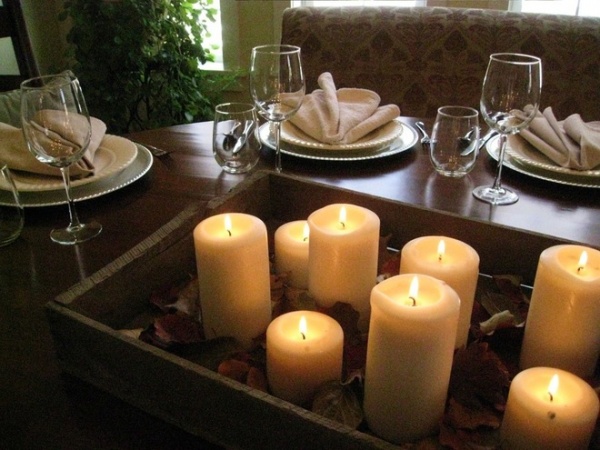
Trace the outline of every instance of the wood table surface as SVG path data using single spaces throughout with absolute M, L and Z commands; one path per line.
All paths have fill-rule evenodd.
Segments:
M 190 203 L 202 204 L 229 191 L 247 176 L 223 173 L 211 154 L 212 123 L 205 122 L 134 133 L 127 137 L 139 143 L 152 145 L 172 152 L 155 160 L 149 173 L 131 185 L 106 195 L 76 204 L 82 221 L 95 217 L 104 227 L 100 237 L 76 246 L 61 246 L 50 241 L 49 232 L 55 226 L 66 224 L 68 215 L 66 206 L 26 208 L 24 228 L 20 238 L 0 251 L 0 449 L 185 449 L 218 448 L 148 415 L 76 379 L 60 374 L 43 306 L 61 292 L 105 266 L 162 226 Z M 552 236 L 600 248 L 600 190 L 566 186 L 535 179 L 505 168 L 503 175 L 504 185 L 518 191 L 520 202 L 507 206 L 490 206 L 475 199 L 470 192 L 476 185 L 493 183 L 495 162 L 482 151 L 473 171 L 463 179 L 450 179 L 439 176 L 433 170 L 426 153 L 418 143 L 409 150 L 389 157 L 364 161 L 322 161 L 283 156 L 284 173 L 318 182 L 507 226 Z M 257 169 L 273 169 L 273 151 L 265 149 Z M 416 118 L 401 118 L 411 126 Z

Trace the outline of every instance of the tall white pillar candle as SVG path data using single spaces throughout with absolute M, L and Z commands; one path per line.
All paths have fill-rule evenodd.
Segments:
M 501 429 L 503 448 L 514 450 L 542 449 L 547 450 L 587 450 L 598 417 L 599 407 L 598 396 L 588 383 L 571 373 L 557 369 L 545 367 L 535 367 L 521 372 L 516 375 L 511 384 Z
M 288 284 L 291 286 L 302 289 L 308 289 L 309 228 L 306 220 L 299 220 L 284 224 L 276 230 L 274 238 L 275 262 L 275 267 L 277 274 L 289 273 Z
M 452 364 L 460 305 L 459 297 L 448 284 L 427 275 L 404 274 L 392 277 L 380 283 L 372 290 L 371 301 L 372 306 L 367 351 L 364 397 L 364 412 L 367 423 L 374 433 L 393 443 L 411 442 L 436 433 L 444 411 Z
M 268 244 L 266 225 L 258 218 L 250 215 L 238 213 L 231 213 L 209 217 L 198 224 L 193 233 L 197 265 L 202 324 L 206 338 L 225 337 L 235 337 L 246 349 L 252 345 L 252 340 L 264 332 L 271 320 L 271 307 Z
M 400 274 L 409 273 L 420 273 L 432 276 L 446 282 L 456 291 L 461 301 L 460 313 L 455 348 L 466 346 L 469 331 L 479 271 L 479 255 L 471 246 L 459 240 L 443 236 L 426 236 L 411 240 L 401 249 Z
M 271 391 L 277 397 L 298 405 L 305 405 L 311 401 L 317 389 L 328 381 L 340 380 L 342 371 L 343 349 L 343 343 L 344 337 L 342 328 L 334 319 L 324 314 L 312 311 L 294 311 L 280 316 L 273 320 L 267 329 L 266 340 L 267 364 L 267 377 Z
M 592 375 L 597 364 L 600 351 L 600 251 L 579 245 L 561 245 L 548 248 L 541 253 L 534 282 L 533 290 L 526 322 L 520 360 L 521 369 L 539 366 L 547 366 L 561 368 L 584 378 Z
M 321 307 L 331 307 L 337 302 L 349 303 L 360 314 L 359 325 L 368 326 L 370 291 L 376 285 L 380 221 L 377 215 L 368 209 L 350 204 L 333 204 L 313 212 L 308 219 L 310 229 L 309 250 L 309 291 Z

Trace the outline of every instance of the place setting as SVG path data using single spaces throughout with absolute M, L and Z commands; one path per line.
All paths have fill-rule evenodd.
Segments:
M 381 105 L 380 95 L 370 90 L 357 88 L 337 88 L 332 75 L 328 72 L 323 72 L 317 80 L 320 88 L 304 96 L 302 103 L 295 114 L 281 124 L 280 141 L 280 153 L 300 158 L 333 161 L 355 161 L 387 157 L 406 151 L 416 144 L 418 135 L 414 129 L 400 120 L 400 110 L 395 104 Z M 276 149 L 274 138 L 275 133 L 270 123 L 260 126 L 259 133 L 262 143 L 272 149 Z
M 32 111 L 30 107 L 31 112 L 29 117 L 23 117 L 24 123 L 32 123 L 31 131 L 24 134 L 21 128 L 0 122 L 0 158 L 10 170 L 11 177 L 23 207 L 41 207 L 67 204 L 68 200 L 65 194 L 65 187 L 61 173 L 59 159 L 49 156 L 52 148 L 61 148 L 66 152 L 76 149 L 79 157 L 69 161 L 69 186 L 71 199 L 75 202 L 98 197 L 117 190 L 134 182 L 142 176 L 150 169 L 153 159 L 152 154 L 145 148 L 125 138 L 106 133 L 106 125 L 100 120 L 94 117 L 71 124 L 55 111 Z M 13 203 L 11 188 L 7 183 L 0 183 L 0 206 Z M 49 149 L 47 153 L 42 152 L 45 147 Z M 37 114 L 35 121 L 30 116 Z
M 556 183 L 580 187 L 593 188 L 600 188 L 600 122 L 584 122 L 579 114 L 572 114 L 562 121 L 557 120 L 550 106 L 542 111 L 538 111 L 528 128 L 522 131 L 519 136 L 510 136 L 507 143 L 505 165 L 513 170 L 532 177 Z M 498 149 L 496 140 L 491 140 L 487 147 L 487 151 L 495 160 L 498 156 Z

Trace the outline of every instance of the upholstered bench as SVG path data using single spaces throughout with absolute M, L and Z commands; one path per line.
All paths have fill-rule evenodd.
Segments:
M 302 7 L 287 9 L 284 14 L 282 28 L 282 43 L 301 46 L 308 93 L 315 89 L 318 75 L 325 71 L 331 72 L 338 87 L 362 87 L 379 92 L 383 103 L 398 104 L 404 116 L 433 117 L 438 107 L 449 104 L 469 105 L 478 108 L 482 82 L 490 53 L 498 52 L 521 52 L 541 57 L 543 70 L 542 107 L 551 106 L 559 120 L 573 113 L 580 113 L 585 120 L 600 120 L 600 18 L 589 18 L 476 9 L 405 7 L 337 7 L 327 8 Z

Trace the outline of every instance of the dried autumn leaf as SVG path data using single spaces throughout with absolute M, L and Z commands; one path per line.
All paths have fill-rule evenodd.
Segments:
M 454 429 L 461 429 L 474 430 L 481 426 L 496 429 L 501 425 L 501 414 L 495 410 L 483 408 L 469 408 L 458 402 L 454 398 L 450 398 L 448 402 L 448 407 L 445 415 L 445 419 Z
M 303 290 L 291 288 L 286 288 L 285 293 L 286 298 L 287 302 L 287 311 L 296 311 L 305 310 L 314 311 L 317 309 L 316 300 L 310 294 L 307 290 Z
M 465 348 L 456 351 L 450 379 L 449 396 L 453 398 L 467 408 L 477 411 L 490 406 L 501 410 L 505 404 L 507 392 L 510 382 L 510 374 L 498 356 L 488 348 L 488 344 L 481 342 L 474 342 Z
M 361 339 L 361 333 L 358 327 L 358 322 L 360 315 L 350 304 L 342 302 L 336 302 L 332 307 L 326 308 L 322 308 L 321 312 L 328 315 L 336 320 L 342 328 L 344 333 L 344 338 L 346 342 L 352 342 L 357 339 Z
M 154 322 L 155 334 L 162 340 L 167 343 L 189 344 L 199 342 L 203 340 L 203 334 L 199 322 L 184 314 L 167 314 L 158 318 Z
M 199 310 L 199 289 L 196 276 L 187 276 L 184 280 L 153 290 L 150 296 L 150 303 L 159 308 L 162 312 L 167 313 L 175 311 L 182 312 L 192 317 L 197 317 Z
M 260 390 L 264 392 L 268 392 L 268 385 L 266 377 L 263 371 L 256 367 L 250 367 L 246 379 L 246 384 L 250 387 Z
M 250 369 L 250 365 L 246 362 L 235 359 L 228 359 L 221 362 L 218 367 L 217 372 L 221 375 L 235 380 L 241 383 L 245 383 L 248 373 Z
M 322 385 L 315 395 L 312 406 L 312 411 L 324 417 L 326 417 L 355 429 L 363 421 L 363 412 L 360 403 L 353 390 L 349 387 L 343 385 L 336 381 L 332 381 Z

